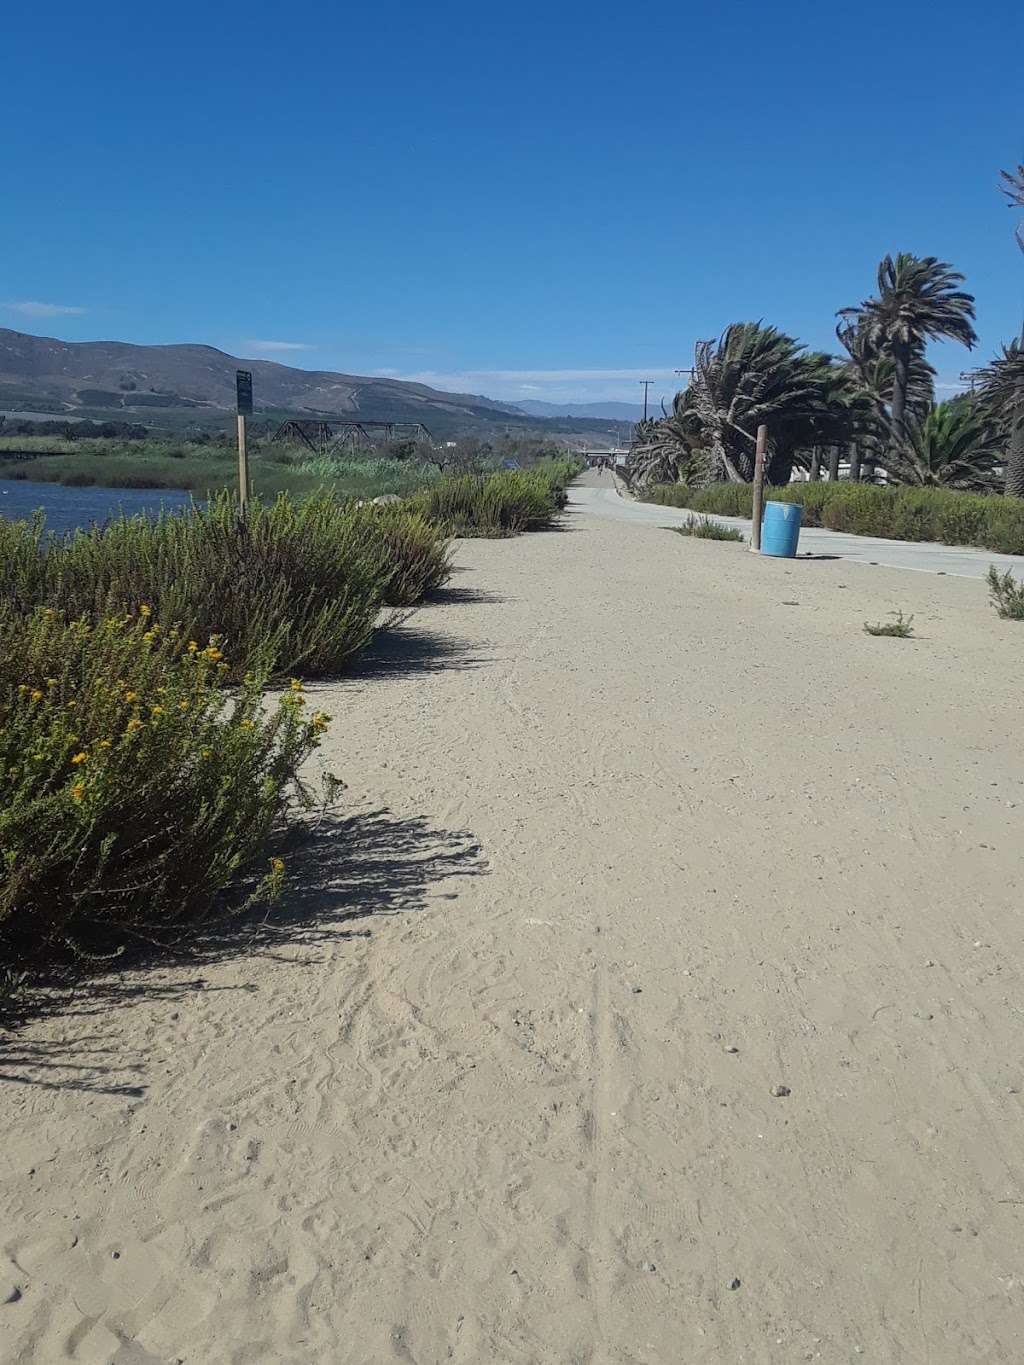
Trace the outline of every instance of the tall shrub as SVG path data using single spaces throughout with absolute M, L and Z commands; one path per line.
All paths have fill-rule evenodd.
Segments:
M 251 671 L 319 675 L 340 671 L 368 643 L 383 605 L 410 605 L 446 578 L 450 570 L 440 529 L 405 508 L 361 506 L 322 494 L 299 502 L 283 494 L 267 507 L 253 501 L 243 516 L 230 496 L 215 497 L 206 508 L 149 518 L 120 518 L 100 527 L 47 541 L 40 524 L 0 524 L 0 591 L 20 611 L 42 605 L 94 620 L 148 603 L 165 629 L 175 624 L 195 639 L 217 634 L 225 639 L 235 681 Z

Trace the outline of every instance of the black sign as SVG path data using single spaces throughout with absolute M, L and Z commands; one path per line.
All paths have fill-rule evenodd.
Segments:
M 236 393 L 237 411 L 239 415 L 253 415 L 253 396 L 252 373 L 247 371 L 239 370 L 236 373 Z

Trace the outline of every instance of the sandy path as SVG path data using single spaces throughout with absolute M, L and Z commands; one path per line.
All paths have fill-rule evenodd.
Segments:
M 576 514 L 565 533 L 462 546 L 449 600 L 417 613 L 367 674 L 331 690 L 333 764 L 351 783 L 346 823 L 327 830 L 309 855 L 291 912 L 249 952 L 227 946 L 218 960 L 115 983 L 97 1007 L 38 1022 L 3 1047 L 0 1069 L 0 1358 L 11 1362 L 352 1363 L 594 1365 L 823 1361 L 918 1365 L 1019 1362 L 1024 1340 L 1024 1184 L 1020 855 L 1024 788 L 1019 749 L 1021 628 L 994 618 L 981 585 L 841 562 L 760 562 L 745 550 Z M 898 607 L 917 613 L 918 641 L 868 639 L 860 624 Z

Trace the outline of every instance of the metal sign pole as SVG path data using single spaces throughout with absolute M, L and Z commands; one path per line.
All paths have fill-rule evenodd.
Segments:
M 246 429 L 246 418 L 253 412 L 252 379 L 251 372 L 239 370 L 236 374 L 236 396 L 239 473 L 239 502 L 243 512 L 247 505 L 250 489 Z

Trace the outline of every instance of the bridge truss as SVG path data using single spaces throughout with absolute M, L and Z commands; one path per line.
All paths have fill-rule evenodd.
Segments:
M 424 440 L 432 443 L 432 437 L 427 427 L 419 422 L 385 421 L 344 421 L 332 419 L 286 419 L 271 436 L 272 441 L 294 441 L 306 445 L 315 455 L 328 456 L 347 450 L 372 449 L 378 445 L 396 440 Z

